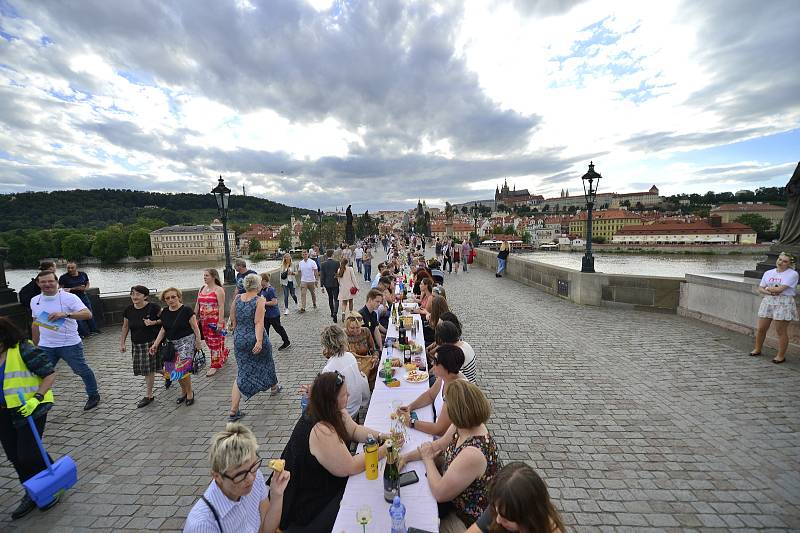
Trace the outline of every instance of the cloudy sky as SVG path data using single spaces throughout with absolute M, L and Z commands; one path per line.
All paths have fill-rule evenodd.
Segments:
M 352 203 L 355 210 L 409 207 L 420 197 L 432 204 L 490 198 L 501 180 L 546 196 L 558 195 L 562 187 L 577 193 L 590 159 L 604 176 L 600 191 L 633 192 L 656 184 L 664 194 L 748 189 L 785 184 L 800 157 L 800 11 L 797 0 L 672 2 L 545 0 L 416 1 L 412 0 L 74 0 L 0 1 L 0 192 L 102 187 L 168 191 L 207 192 L 221 173 L 232 188 L 296 206 L 327 209 Z

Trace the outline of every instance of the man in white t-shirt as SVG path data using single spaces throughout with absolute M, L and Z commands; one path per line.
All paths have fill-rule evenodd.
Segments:
M 100 397 L 95 376 L 85 359 L 82 342 L 78 332 L 78 320 L 88 320 L 92 318 L 92 313 L 76 295 L 59 289 L 58 280 L 53 271 L 41 271 L 35 279 L 42 293 L 32 299 L 30 305 L 33 320 L 32 329 L 32 340 L 46 355 L 55 368 L 59 359 L 64 359 L 72 371 L 83 379 L 88 399 L 83 410 L 94 409 L 99 403 Z
M 362 244 L 358 243 L 354 251 L 354 256 L 358 271 L 361 275 L 362 271 L 362 267 L 364 251 Z
M 304 313 L 306 305 L 306 291 L 310 290 L 314 309 L 317 309 L 316 298 L 316 293 L 315 289 L 319 278 L 319 270 L 316 262 L 310 259 L 308 251 L 303 251 L 302 254 L 303 259 L 297 264 L 300 272 L 301 306 L 300 313 Z

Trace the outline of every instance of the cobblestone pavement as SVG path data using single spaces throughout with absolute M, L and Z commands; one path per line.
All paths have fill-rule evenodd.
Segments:
M 450 304 L 465 325 L 464 337 L 476 348 L 481 385 L 494 403 L 490 427 L 501 447 L 503 461 L 524 460 L 535 466 L 546 480 L 570 530 L 591 531 L 800 529 L 799 362 L 771 365 L 769 357 L 749 358 L 750 339 L 674 315 L 605 308 L 580 307 L 480 269 L 448 276 L 445 283 Z M 80 481 L 57 507 L 45 513 L 38 511 L 12 524 L 7 517 L 19 499 L 20 488 L 7 461 L 0 464 L 0 530 L 26 532 L 180 530 L 191 506 L 209 482 L 206 454 L 210 435 L 224 427 L 236 365 L 233 358 L 216 377 L 195 379 L 196 403 L 193 407 L 177 406 L 178 386 L 165 391 L 159 379 L 155 403 L 141 410 L 134 405 L 143 395 L 143 379 L 131 375 L 129 355 L 117 352 L 119 327 L 108 327 L 103 335 L 87 340 L 88 357 L 100 380 L 103 399 L 99 408 L 85 415 L 81 409 L 85 399 L 81 381 L 61 363 L 56 384 L 57 403 L 49 417 L 45 441 L 52 455 L 70 454 L 78 463 Z M 319 310 L 282 317 L 293 343 L 289 350 L 274 354 L 284 390 L 277 398 L 262 393 L 244 405 L 245 422 L 255 430 L 265 458 L 279 455 L 300 412 L 296 386 L 309 380 L 323 364 L 317 333 L 329 320 L 326 297 L 318 294 Z M 361 306 L 366 290 L 355 299 Z

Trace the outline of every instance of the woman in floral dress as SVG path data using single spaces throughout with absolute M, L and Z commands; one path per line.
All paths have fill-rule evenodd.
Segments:
M 225 346 L 225 339 L 223 333 L 225 326 L 224 314 L 225 304 L 225 293 L 217 270 L 212 268 L 203 271 L 204 285 L 199 291 L 194 310 L 198 319 L 203 338 L 210 352 L 211 364 L 206 376 L 213 376 L 224 364 L 229 354 L 229 350 Z
M 234 332 L 234 351 L 238 369 L 237 378 L 232 387 L 231 406 L 228 420 L 233 423 L 245 415 L 239 408 L 242 395 L 247 399 L 260 392 L 271 388 L 271 395 L 277 395 L 283 388 L 278 382 L 269 338 L 265 333 L 264 320 L 266 304 L 265 298 L 258 295 L 261 285 L 261 277 L 255 273 L 245 276 L 243 284 L 246 293 L 236 295 L 231 312 L 231 321 Z

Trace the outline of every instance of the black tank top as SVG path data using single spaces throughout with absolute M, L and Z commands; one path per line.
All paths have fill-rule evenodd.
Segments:
M 291 472 L 290 481 L 285 491 L 280 527 L 285 530 L 290 526 L 305 526 L 318 515 L 333 498 L 340 497 L 348 478 L 335 476 L 326 470 L 310 452 L 309 440 L 310 434 L 316 422 L 310 419 L 306 414 L 299 419 L 281 456 L 286 462 L 285 469 Z

